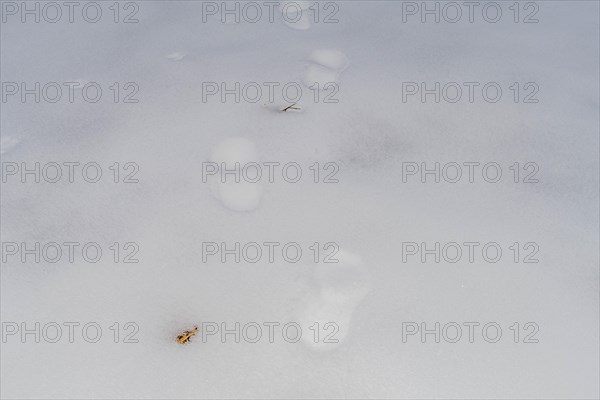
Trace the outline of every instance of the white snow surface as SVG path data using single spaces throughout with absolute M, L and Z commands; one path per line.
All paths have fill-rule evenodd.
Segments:
M 498 23 L 419 23 L 417 17 L 403 24 L 401 1 L 340 1 L 337 23 L 317 23 L 305 14 L 296 26 L 285 21 L 221 23 L 217 15 L 202 23 L 201 1 L 140 1 L 137 24 L 114 23 L 109 17 L 98 23 L 1 23 L 1 80 L 13 82 L 100 82 L 106 93 L 99 103 L 10 101 L 1 104 L 2 162 L 96 162 L 104 167 L 101 182 L 20 183 L 16 178 L 1 184 L 1 242 L 99 242 L 104 252 L 101 262 L 25 262 L 13 256 L 1 265 L 1 319 L 3 323 L 97 322 L 103 329 L 102 340 L 90 344 L 76 336 L 74 342 L 20 341 L 18 334 L 1 343 L 1 397 L 10 399 L 239 398 L 599 398 L 599 3 L 592 1 L 539 1 L 538 24 L 513 23 L 510 13 Z M 280 112 L 290 103 L 278 97 L 274 102 L 220 101 L 218 95 L 202 101 L 202 82 L 339 82 L 338 103 L 316 103 L 306 85 L 299 112 Z M 303 323 L 302 341 L 221 342 L 216 335 L 203 344 L 199 334 L 184 346 L 174 340 L 179 333 L 203 322 L 247 323 L 268 321 Z M 203 161 L 300 163 L 307 180 L 219 187 L 201 181 Z M 501 102 L 402 102 L 402 82 L 473 82 L 499 82 L 505 91 Z M 499 162 L 505 174 L 500 182 L 421 183 L 418 177 L 402 183 L 402 162 Z M 221 263 L 218 255 L 202 261 L 202 242 L 273 242 L 300 242 L 307 255 L 299 262 Z M 505 253 L 499 262 L 421 263 L 418 256 L 402 261 L 402 242 L 470 242 L 500 242 Z M 504 334 L 497 344 L 463 339 L 456 343 L 402 339 L 403 322 L 461 323 L 471 321 L 500 323 Z M 339 344 L 313 343 L 308 325 L 330 321 L 340 324 Z M 315 242 L 340 244 L 339 264 L 313 263 L 308 248 Z M 537 242 L 539 264 L 514 263 L 508 247 L 513 243 Z M 139 164 L 138 184 L 113 183 L 109 166 L 116 162 Z M 513 103 L 511 83 L 537 82 L 539 104 Z M 113 243 L 137 242 L 139 263 L 114 263 L 109 246 Z M 513 183 L 510 167 L 514 162 L 539 164 L 537 184 Z M 138 103 L 111 103 L 113 82 L 139 84 Z M 314 183 L 309 165 L 337 162 L 339 183 Z M 139 326 L 138 343 L 114 343 L 110 325 L 132 322 Z M 538 343 L 514 343 L 510 325 L 536 322 Z

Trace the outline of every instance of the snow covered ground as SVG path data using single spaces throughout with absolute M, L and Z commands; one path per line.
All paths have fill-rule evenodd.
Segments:
M 472 8 L 464 3 L 371 1 L 226 3 L 193 1 L 75 2 L 72 10 L 59 3 L 2 1 L 1 48 L 1 241 L 1 398 L 599 398 L 599 2 L 593 1 L 482 2 Z M 174 339 L 196 325 L 201 331 L 183 346 Z M 247 166 L 238 184 L 222 171 L 236 166 Z M 240 253 L 220 252 L 221 242 L 231 251 L 238 242 Z M 223 9 L 239 10 L 239 22 Z M 264 176 L 254 183 L 258 165 Z

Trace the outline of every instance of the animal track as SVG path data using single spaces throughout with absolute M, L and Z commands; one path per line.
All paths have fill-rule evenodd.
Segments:
M 169 60 L 176 62 L 176 61 L 180 61 L 187 56 L 187 53 L 177 51 L 179 52 L 175 52 L 166 56 Z
M 309 87 L 312 87 L 316 84 L 321 91 L 328 83 L 339 84 L 339 79 L 341 72 L 347 68 L 349 64 L 347 57 L 342 52 L 338 50 L 319 49 L 313 51 L 309 56 L 307 60 L 309 63 L 306 68 L 303 79 L 304 84 Z
M 0 142 L 0 154 L 4 154 L 11 150 L 15 147 L 20 143 L 21 139 L 15 136 L 10 136 L 6 135 L 1 137 Z
M 334 336 L 338 343 L 326 343 L 322 341 L 315 342 L 311 335 L 303 335 L 302 339 L 306 345 L 315 350 L 322 351 L 332 350 L 340 345 L 348 335 L 354 311 L 370 290 L 369 275 L 359 256 L 347 251 L 340 250 L 336 256 L 340 263 L 321 264 L 316 267 L 314 278 L 317 285 L 317 294 L 310 296 L 306 299 L 305 308 L 300 314 L 299 320 L 302 327 L 312 326 L 316 321 L 322 327 L 329 323 L 334 323 L 339 327 L 339 331 Z
M 209 181 L 212 185 L 213 193 L 222 203 L 226 207 L 235 211 L 250 211 L 256 209 L 259 205 L 263 190 L 261 183 L 253 183 L 242 180 L 236 183 L 232 178 L 224 182 L 220 179 L 219 174 L 210 177 Z M 211 161 L 217 163 L 221 168 L 222 162 L 228 170 L 234 170 L 236 162 L 242 165 L 248 163 L 257 161 L 257 153 L 255 145 L 250 140 L 239 137 L 233 137 L 223 141 L 214 147 L 211 156 Z
M 311 19 L 309 11 L 312 2 L 299 0 L 293 0 L 291 1 L 284 1 L 282 4 L 282 9 L 286 10 L 286 17 L 282 19 L 286 25 L 294 29 L 301 30 L 308 30 L 311 26 Z

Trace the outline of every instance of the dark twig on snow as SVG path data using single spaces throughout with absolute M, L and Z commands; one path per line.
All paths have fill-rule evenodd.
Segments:
M 298 103 L 293 103 L 293 104 L 281 110 L 283 112 L 285 112 L 289 110 L 300 110 L 300 108 L 299 107 L 295 107 L 295 105 Z

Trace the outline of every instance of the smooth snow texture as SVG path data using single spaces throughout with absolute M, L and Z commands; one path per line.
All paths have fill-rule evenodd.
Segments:
M 515 23 L 509 2 L 496 2 L 503 7 L 502 21 L 488 24 L 481 16 L 483 3 L 475 9 L 475 22 L 469 23 L 466 6 L 460 23 L 422 23 L 418 13 L 402 23 L 402 1 L 338 1 L 337 23 L 322 23 L 332 10 L 322 8 L 317 24 L 312 9 L 301 23 L 287 25 L 278 14 L 273 23 L 262 21 L 223 24 L 218 14 L 203 22 L 201 1 L 139 1 L 138 23 L 114 23 L 111 2 L 104 2 L 101 22 L 21 23 L 17 14 L 1 25 L 1 82 L 19 82 L 99 82 L 104 94 L 98 103 L 61 102 L 21 102 L 18 95 L 1 104 L 1 163 L 98 162 L 104 170 L 101 182 L 86 183 L 77 172 L 74 183 L 58 182 L 22 183 L 19 174 L 0 184 L 0 230 L 2 242 L 101 243 L 104 255 L 98 263 L 76 262 L 22 262 L 17 254 L 0 265 L 0 308 L 2 322 L 33 323 L 98 322 L 104 331 L 100 342 L 88 343 L 78 334 L 70 344 L 66 327 L 59 343 L 35 342 L 32 334 L 24 344 L 16 334 L 0 345 L 0 397 L 14 399 L 176 399 L 447 398 L 472 399 L 543 398 L 580 399 L 599 398 L 599 134 L 599 3 L 591 1 L 539 1 L 538 23 Z M 204 322 L 227 323 L 302 323 L 303 336 L 296 344 L 283 341 L 279 330 L 271 344 L 266 330 L 258 343 L 225 341 L 217 334 L 203 343 L 199 334 L 185 347 L 175 342 L 178 334 Z M 274 183 L 221 185 L 217 175 L 202 183 L 202 162 L 295 162 L 303 167 L 303 181 L 288 184 L 278 174 Z M 505 252 L 498 263 L 466 261 L 422 263 L 418 254 L 403 262 L 402 242 L 428 243 L 499 242 Z M 282 260 L 222 263 L 218 254 L 203 262 L 202 243 L 273 242 L 299 242 L 305 253 L 295 265 Z M 480 172 L 470 184 L 466 167 L 460 182 L 421 183 L 420 174 L 403 183 L 402 163 L 498 163 L 503 167 L 500 183 L 485 183 Z M 402 327 L 408 321 L 434 329 L 434 323 L 497 322 L 504 332 L 497 344 L 484 341 L 479 330 L 472 344 L 466 327 L 458 343 L 415 335 L 403 342 Z M 455 104 L 415 95 L 403 103 L 402 83 L 478 82 L 473 104 L 463 86 L 463 99 Z M 259 102 L 221 100 L 220 93 L 203 102 L 204 82 L 280 83 L 271 104 L 266 87 Z M 335 241 L 342 251 L 339 264 L 314 263 L 309 246 Z M 337 344 L 314 344 L 310 326 L 332 320 L 340 325 Z M 537 242 L 539 263 L 514 263 L 509 245 Z M 303 88 L 300 112 L 280 112 L 289 104 L 278 90 L 290 81 Z M 539 183 L 514 183 L 511 164 L 537 163 Z M 310 167 L 318 162 L 324 179 L 328 162 L 338 163 L 337 183 L 314 183 Z M 139 183 L 114 183 L 111 166 L 119 162 L 122 180 L 131 170 L 122 168 L 128 161 L 137 163 Z M 524 83 L 537 82 L 539 103 L 513 102 L 512 83 L 519 82 L 521 99 L 527 94 Z M 137 263 L 115 263 L 109 245 L 119 242 L 121 259 L 132 251 L 121 247 L 128 242 L 138 243 Z M 301 84 L 338 82 L 337 103 L 324 103 L 324 95 Z M 486 82 L 499 82 L 504 92 L 498 103 L 482 102 L 481 89 Z M 137 82 L 139 103 L 124 103 L 126 82 Z M 126 322 L 136 322 L 138 343 L 123 343 Z M 523 343 L 528 321 L 538 323 L 537 343 Z M 515 344 L 510 326 L 520 323 L 520 342 Z M 120 341 L 115 343 L 111 326 L 120 322 Z M 532 12 L 521 1 L 520 20 Z M 114 103 L 114 83 L 118 81 L 120 102 Z M 185 59 L 167 58 L 184 51 Z M 121 8 L 121 19 L 132 10 Z

